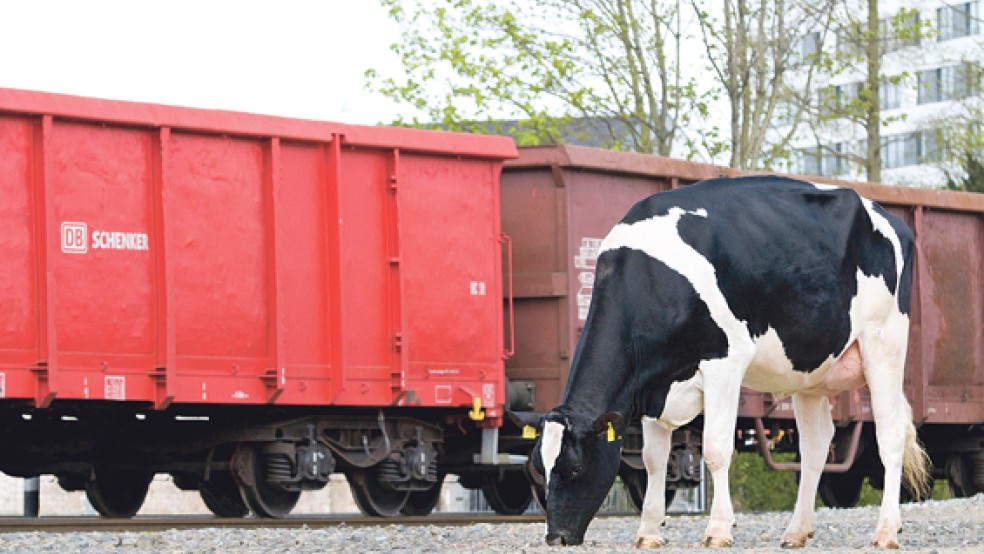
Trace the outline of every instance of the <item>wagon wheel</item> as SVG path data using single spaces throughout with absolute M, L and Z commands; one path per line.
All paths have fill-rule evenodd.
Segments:
M 64 491 L 82 491 L 86 489 L 86 484 L 88 480 L 87 476 L 76 473 L 62 473 L 56 475 L 58 484 Z
M 956 498 L 961 498 L 974 496 L 978 491 L 973 481 L 973 464 L 968 456 L 960 454 L 954 454 L 947 460 L 945 468 L 948 479 L 951 495 Z
M 641 512 L 644 502 L 648 479 L 648 475 L 646 470 L 638 470 L 623 466 L 619 472 L 624 487 L 629 494 L 630 499 L 636 510 Z M 669 507 L 676 495 L 676 489 L 666 488 L 664 493 L 665 503 L 665 507 Z
M 532 482 L 530 484 L 530 489 L 531 497 L 541 512 L 546 512 L 546 493 L 545 489 L 542 485 Z
M 233 475 L 239 486 L 242 499 L 247 507 L 255 514 L 260 517 L 273 518 L 281 518 L 287 516 L 296 504 L 300 496 L 300 491 L 289 491 L 269 482 L 267 478 L 267 461 L 260 451 L 260 446 L 243 445 L 238 448 L 234 454 L 232 460 Z
M 846 508 L 855 506 L 859 500 L 864 477 L 863 473 L 851 471 L 846 473 L 822 473 L 819 483 L 818 491 L 821 499 L 826 506 L 834 508 Z
M 524 513 L 534 497 L 534 492 L 531 488 L 531 483 L 523 471 L 508 471 L 503 473 L 501 477 L 492 477 L 483 482 L 481 489 L 484 497 L 491 508 L 500 515 L 519 515 Z
M 134 471 L 119 471 L 95 468 L 94 477 L 85 484 L 86 495 L 93 508 L 102 516 L 112 518 L 129 518 L 135 515 L 142 506 L 154 475 L 154 472 Z
M 427 490 L 410 492 L 406 503 L 400 511 L 401 514 L 407 516 L 425 516 L 430 514 L 436 507 L 440 499 L 444 475 L 440 475 L 437 482 Z
M 355 503 L 365 515 L 380 517 L 391 517 L 399 515 L 408 502 L 410 493 L 406 491 L 396 491 L 382 485 L 377 477 L 378 472 L 377 465 L 371 468 L 355 470 L 346 475 Z
M 242 497 L 239 486 L 229 472 L 212 472 L 208 481 L 203 481 L 199 488 L 200 495 L 205 504 L 214 515 L 224 518 L 240 518 L 245 516 L 249 513 L 249 509 Z

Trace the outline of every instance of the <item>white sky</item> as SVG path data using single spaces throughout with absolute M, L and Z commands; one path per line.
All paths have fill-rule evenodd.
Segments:
M 375 0 L 0 0 L 0 87 L 37 90 L 87 96 L 241 111 L 351 123 L 373 124 L 393 120 L 397 107 L 382 96 L 365 91 L 364 70 L 375 67 L 387 75 L 399 70 L 399 60 L 388 50 L 399 30 Z

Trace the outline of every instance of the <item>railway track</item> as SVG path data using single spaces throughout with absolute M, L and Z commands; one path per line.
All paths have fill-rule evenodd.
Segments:
M 247 517 L 243 518 L 218 518 L 210 516 L 147 516 L 124 519 L 105 518 L 96 516 L 79 517 L 51 516 L 35 518 L 11 517 L 0 517 L 0 533 L 29 532 L 85 532 L 148 531 L 226 528 L 258 529 L 262 528 L 279 529 L 302 528 L 312 529 L 345 526 L 355 527 L 364 526 L 399 525 L 418 526 L 433 525 L 446 526 L 469 525 L 477 523 L 491 523 L 502 524 L 543 522 L 545 517 L 541 514 L 503 516 L 491 513 L 447 513 L 424 516 L 407 516 L 387 518 L 376 518 L 359 515 L 339 515 L 293 516 L 281 519 Z

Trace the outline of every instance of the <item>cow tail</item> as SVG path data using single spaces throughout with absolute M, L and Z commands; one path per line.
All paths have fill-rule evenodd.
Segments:
M 929 457 L 918 438 L 916 429 L 912 421 L 912 410 L 907 400 L 903 397 L 903 401 L 907 414 L 908 424 L 906 428 L 905 444 L 903 458 L 903 482 L 916 501 L 930 498 L 932 493 L 931 484 L 931 462 Z

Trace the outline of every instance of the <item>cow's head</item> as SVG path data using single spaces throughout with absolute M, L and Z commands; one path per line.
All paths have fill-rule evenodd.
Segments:
M 582 543 L 587 526 L 601 505 L 613 483 L 619 467 L 623 416 L 615 412 L 605 414 L 595 420 L 561 409 L 556 409 L 545 416 L 541 423 L 540 436 L 531 454 L 529 470 L 535 484 L 544 487 L 546 499 L 547 530 L 546 541 L 552 545 L 577 545 Z

